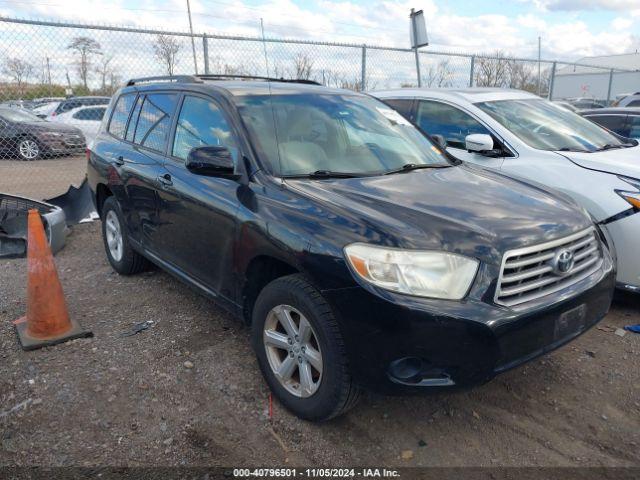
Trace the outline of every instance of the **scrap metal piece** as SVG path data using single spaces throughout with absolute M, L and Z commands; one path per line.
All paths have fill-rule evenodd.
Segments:
M 35 209 L 40 213 L 45 229 L 46 234 L 52 253 L 56 253 L 63 248 L 68 230 L 64 212 L 60 207 L 44 202 L 17 196 L 0 193 L 0 258 L 9 258 L 24 257 L 26 253 L 27 231 L 27 220 L 28 210 Z

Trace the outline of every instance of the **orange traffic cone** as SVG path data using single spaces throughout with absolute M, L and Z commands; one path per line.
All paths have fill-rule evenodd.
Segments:
M 28 262 L 27 315 L 14 322 L 19 340 L 24 350 L 31 350 L 64 342 L 71 339 L 92 336 L 91 331 L 84 331 L 77 322 L 70 320 L 61 285 L 58 276 L 53 258 L 45 233 L 39 212 L 35 209 L 29 210 L 28 223 L 27 264 Z

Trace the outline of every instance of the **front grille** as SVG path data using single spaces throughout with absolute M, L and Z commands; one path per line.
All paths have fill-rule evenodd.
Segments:
M 561 239 L 530 247 L 508 251 L 504 256 L 495 296 L 495 303 L 511 307 L 535 300 L 568 287 L 587 277 L 602 266 L 602 252 L 599 240 L 594 228 L 588 229 Z M 573 266 L 564 273 L 558 266 L 557 259 L 561 252 L 568 251 L 573 254 Z

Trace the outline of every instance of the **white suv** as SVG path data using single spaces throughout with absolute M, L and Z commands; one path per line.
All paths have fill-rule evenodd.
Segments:
M 617 281 L 620 288 L 640 292 L 640 254 L 638 250 L 640 234 L 640 148 L 637 141 L 624 139 L 571 112 L 529 93 L 517 90 L 476 88 L 472 89 L 407 89 L 372 92 L 442 144 L 450 154 L 461 160 L 498 170 L 508 175 L 558 190 L 570 195 L 586 209 L 600 227 L 617 254 Z

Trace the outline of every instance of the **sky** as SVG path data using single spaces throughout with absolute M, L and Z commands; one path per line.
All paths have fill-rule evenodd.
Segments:
M 585 56 L 634 52 L 640 48 L 640 0 L 418 0 L 414 1 L 394 0 L 371 1 L 363 0 L 321 0 L 313 2 L 297 0 L 190 0 L 195 32 L 259 36 L 262 18 L 266 37 L 313 39 L 331 42 L 362 43 L 403 47 L 409 47 L 408 15 L 411 8 L 424 10 L 431 44 L 428 48 L 435 50 L 477 53 L 501 51 L 514 55 L 536 58 L 538 53 L 538 36 L 542 39 L 542 57 L 548 59 L 576 60 Z M 33 19 L 48 19 L 90 23 L 140 26 L 182 31 L 189 28 L 185 0 L 0 0 L 0 16 Z

